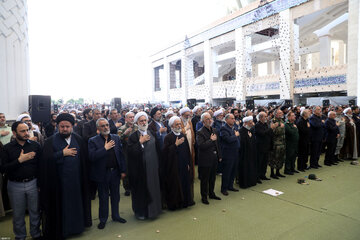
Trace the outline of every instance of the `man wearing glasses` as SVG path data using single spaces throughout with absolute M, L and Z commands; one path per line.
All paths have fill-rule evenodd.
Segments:
M 115 134 L 110 134 L 110 129 L 109 122 L 104 118 L 99 118 L 96 122 L 96 126 L 99 134 L 91 138 L 90 138 L 88 146 L 89 154 L 89 159 L 91 163 L 90 179 L 97 183 L 99 196 L 99 216 L 100 222 L 98 225 L 98 229 L 104 229 L 108 217 L 109 207 L 109 196 L 110 194 L 112 218 L 114 222 L 126 223 L 126 220 L 120 217 L 119 210 L 120 192 L 119 194 L 120 179 L 125 177 L 125 173 L 126 169 L 125 165 L 125 161 L 119 136 Z

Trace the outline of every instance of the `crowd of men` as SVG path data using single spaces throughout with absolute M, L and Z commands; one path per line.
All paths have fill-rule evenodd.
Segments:
M 111 219 L 124 224 L 126 220 L 119 215 L 120 184 L 122 180 L 126 196 L 131 196 L 133 213 L 138 220 L 155 219 L 164 209 L 173 210 L 194 206 L 194 180 L 200 179 L 201 202 L 207 206 L 210 200 L 221 200 L 220 195 L 215 193 L 216 175 L 221 175 L 221 194 L 226 197 L 231 192 L 238 192 L 237 185 L 241 188 L 248 188 L 272 179 L 276 180 L 308 170 L 320 168 L 319 160 L 321 153 L 325 152 L 324 165 L 333 166 L 345 160 L 358 160 L 360 121 L 358 107 L 338 106 L 322 107 L 318 106 L 304 107 L 258 107 L 254 110 L 232 107 L 225 108 L 196 106 L 192 109 L 185 107 L 180 109 L 157 106 L 150 109 L 127 109 L 106 111 L 88 108 L 80 112 L 74 109 L 51 114 L 50 122 L 43 126 L 33 123 L 28 113 L 22 113 L 10 127 L 6 123 L 5 113 L 0 113 L 0 162 L 2 197 L 0 194 L 0 216 L 4 216 L 5 200 L 8 196 L 12 208 L 13 228 L 16 239 L 25 239 L 27 235 L 25 223 L 26 209 L 29 213 L 30 227 L 30 235 L 35 239 L 63 239 L 83 232 L 85 228 L 92 225 L 91 202 L 98 194 L 99 202 L 99 218 L 98 229 L 104 229 L 109 216 L 109 197 L 111 208 Z M 269 166 L 271 175 L 266 175 Z M 8 184 L 2 184 L 4 179 Z

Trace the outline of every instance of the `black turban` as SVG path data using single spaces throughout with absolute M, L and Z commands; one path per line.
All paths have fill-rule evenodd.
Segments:
M 71 123 L 73 126 L 75 123 L 74 117 L 71 114 L 67 113 L 62 113 L 58 115 L 56 119 L 57 124 L 58 124 L 62 121 L 67 121 Z
M 150 115 L 152 119 L 153 117 L 156 113 L 156 112 L 160 110 L 158 107 L 155 107 L 151 110 Z

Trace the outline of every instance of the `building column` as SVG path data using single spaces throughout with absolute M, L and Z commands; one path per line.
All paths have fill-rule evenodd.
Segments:
M 163 63 L 164 69 L 164 78 L 165 84 L 164 82 L 165 87 L 164 92 L 165 97 L 164 99 L 165 103 L 169 104 L 169 98 L 170 80 L 170 68 L 167 56 L 164 56 L 163 61 L 165 62 Z
M 347 82 L 347 96 L 357 96 L 357 104 L 360 104 L 360 91 L 359 87 L 358 82 L 360 78 L 360 66 L 359 62 L 360 56 L 360 40 L 359 36 L 360 28 L 360 16 L 359 12 L 360 4 L 358 0 L 349 0 L 348 11 L 349 11 L 348 24 L 348 39 L 347 50 L 348 66 L 346 82 Z
M 320 66 L 323 67 L 330 66 L 331 64 L 331 37 L 328 35 L 322 35 L 324 36 L 319 36 L 320 50 Z
M 243 28 L 241 27 L 236 29 L 235 30 L 235 49 L 236 53 L 235 57 L 236 61 L 236 100 L 241 101 L 246 100 L 246 79 L 251 76 L 252 71 L 251 54 L 250 56 L 251 44 L 251 36 L 244 36 Z
M 210 40 L 205 40 L 204 43 L 204 68 L 205 66 L 204 72 L 205 86 L 207 90 L 205 101 L 205 103 L 213 104 L 213 76 L 214 62 L 216 68 L 216 63 L 214 60 L 214 55 L 215 55 L 210 45 Z
M 28 110 L 28 96 L 30 92 L 29 75 L 28 33 L 27 20 L 27 0 L 8 0 L 6 1 L 0 1 L 0 84 L 1 88 L 0 101 L 0 112 L 4 112 L 8 120 L 15 120 L 20 113 Z
M 295 64 L 294 61 L 294 24 L 292 19 L 291 10 L 287 9 L 279 13 L 279 25 L 280 59 L 280 99 L 293 99 L 294 75 Z
M 188 91 L 189 81 L 191 81 L 189 72 L 192 71 L 192 67 L 193 63 L 192 59 L 187 56 L 186 55 L 186 51 L 184 50 L 182 50 L 181 55 L 181 81 L 182 97 L 181 99 L 183 106 L 187 104 L 188 95 Z M 191 65 L 191 69 L 190 67 Z
M 339 40 L 339 65 L 343 65 L 345 63 L 344 58 L 345 58 L 344 43 L 342 40 Z

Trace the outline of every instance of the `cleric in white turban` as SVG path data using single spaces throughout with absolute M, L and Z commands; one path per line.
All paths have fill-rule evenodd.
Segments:
M 161 169 L 164 169 L 163 175 L 164 177 L 164 189 L 163 193 L 165 198 L 166 204 L 169 210 L 173 210 L 183 208 L 185 208 L 194 204 L 193 197 L 191 190 L 192 166 L 190 148 L 186 137 L 182 132 L 182 127 L 181 118 L 174 116 L 169 119 L 169 125 L 171 128 L 171 132 L 165 136 L 162 160 L 163 165 Z

